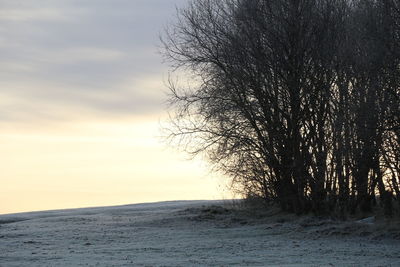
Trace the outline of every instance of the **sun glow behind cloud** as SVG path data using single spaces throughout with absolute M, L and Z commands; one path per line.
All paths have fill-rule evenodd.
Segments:
M 182 5 L 186 0 L 137 0 L 133 1 L 123 0 L 76 1 L 70 0 L 28 1 L 0 0 L 0 163 L 0 213 L 48 209 L 121 204 L 178 199 L 206 199 L 221 198 L 222 193 L 218 188 L 221 180 L 209 174 L 202 161 L 186 161 L 184 155 L 166 147 L 159 137 L 159 118 L 165 116 L 163 101 L 165 87 L 163 80 L 167 71 L 157 52 L 158 35 L 165 23 L 174 15 L 175 5 Z

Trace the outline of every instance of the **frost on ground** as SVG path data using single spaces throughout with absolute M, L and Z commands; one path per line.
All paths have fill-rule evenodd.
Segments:
M 400 237 L 398 225 L 381 222 L 367 223 L 351 221 L 339 222 L 308 217 L 301 217 L 270 211 L 263 214 L 256 214 L 220 201 L 178 201 L 111 207 L 15 214 L 0 216 L 0 266 L 167 266 L 336 266 L 400 266 Z

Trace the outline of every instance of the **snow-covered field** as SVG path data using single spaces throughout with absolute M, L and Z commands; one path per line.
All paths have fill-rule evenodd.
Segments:
M 223 201 L 178 201 L 111 207 L 27 213 L 0 216 L 0 266 L 188 266 L 373 266 L 400 266 L 400 237 L 396 225 L 359 223 L 355 222 L 336 222 L 329 220 L 317 220 L 311 217 L 297 217 L 280 213 L 261 214 L 252 213 Z

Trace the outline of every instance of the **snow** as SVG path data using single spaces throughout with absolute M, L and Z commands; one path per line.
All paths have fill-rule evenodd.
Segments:
M 108 207 L 0 215 L 0 266 L 176 266 L 371 266 L 400 266 L 400 242 L 396 235 L 397 228 L 382 231 L 376 226 L 354 222 L 338 222 L 327 220 L 317 220 L 311 217 L 298 218 L 291 215 L 271 214 L 264 216 L 253 215 L 226 201 L 175 201 L 167 202 Z

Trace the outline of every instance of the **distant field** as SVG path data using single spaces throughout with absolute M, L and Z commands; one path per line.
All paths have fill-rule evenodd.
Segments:
M 306 217 L 299 218 L 294 216 L 277 212 L 260 214 L 251 213 L 227 202 L 219 201 L 178 201 L 110 207 L 26 213 L 0 216 L 0 266 L 184 266 L 369 266 L 400 266 L 400 237 L 395 226 L 392 231 L 384 225 L 368 224 L 352 222 L 337 222 Z

